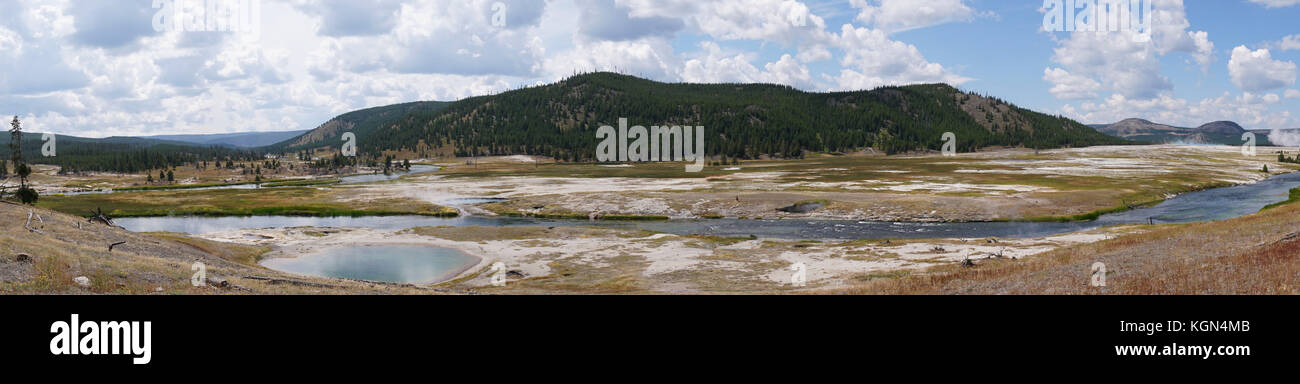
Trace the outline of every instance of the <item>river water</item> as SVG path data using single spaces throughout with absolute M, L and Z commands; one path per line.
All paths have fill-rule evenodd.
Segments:
M 753 236 L 777 239 L 826 239 L 841 240 L 895 238 L 1035 238 L 1116 225 L 1154 222 L 1160 224 L 1221 220 L 1255 213 L 1267 205 L 1286 200 L 1289 190 L 1300 186 L 1300 172 L 1273 177 L 1255 184 L 1220 188 L 1183 194 L 1152 207 L 1105 215 L 1092 222 L 981 222 L 959 223 L 911 223 L 835 220 L 788 219 L 780 220 L 720 219 L 676 220 L 649 222 L 561 220 L 469 216 L 454 218 L 441 218 L 416 216 L 368 217 L 335 217 L 331 218 L 270 216 L 254 217 L 178 217 L 126 218 L 115 220 L 118 224 L 137 232 L 163 231 L 200 234 L 246 229 L 301 227 L 348 227 L 393 230 L 425 226 L 595 226 L 626 229 L 641 229 L 681 235 Z

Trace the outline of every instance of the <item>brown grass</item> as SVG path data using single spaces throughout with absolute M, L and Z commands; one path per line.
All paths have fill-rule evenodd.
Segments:
M 1111 240 L 1065 248 L 1023 260 L 987 260 L 972 268 L 947 265 L 910 277 L 866 282 L 851 288 L 830 293 L 871 294 L 1112 294 L 1137 295 L 1162 294 L 1188 295 L 1199 294 L 1295 294 L 1300 277 L 1300 238 L 1287 239 L 1288 235 L 1300 230 L 1300 205 L 1291 205 L 1254 215 L 1225 221 L 1162 227 L 1149 232 L 1124 236 Z M 1107 271 L 1106 287 L 1091 286 L 1092 265 L 1097 262 L 1105 263 Z

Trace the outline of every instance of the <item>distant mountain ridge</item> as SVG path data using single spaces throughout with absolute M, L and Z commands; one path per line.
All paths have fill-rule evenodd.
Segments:
M 264 132 L 245 132 L 218 134 L 194 134 L 143 136 L 138 138 L 163 140 L 201 145 L 214 145 L 238 148 L 253 148 L 271 145 L 302 135 L 310 130 L 298 130 L 296 131 Z
M 1241 136 L 1249 131 L 1235 122 L 1227 121 L 1218 121 L 1205 124 L 1195 128 L 1178 127 L 1149 121 L 1144 119 L 1130 118 L 1113 124 L 1091 125 L 1099 132 L 1112 136 L 1136 141 L 1153 143 L 1206 144 L 1217 144 L 1236 145 L 1244 143 Z M 1270 145 L 1266 137 L 1257 137 L 1256 143 L 1260 145 Z
M 1037 113 L 991 97 L 963 92 L 944 83 L 880 88 L 868 91 L 809 93 L 788 86 L 765 84 L 669 84 L 613 73 L 591 73 L 572 77 L 556 83 L 446 103 L 428 104 L 411 103 L 361 110 L 340 116 L 299 137 L 268 147 L 268 151 L 295 151 L 339 146 L 342 132 L 355 132 L 361 152 L 373 154 L 393 150 L 411 151 L 426 157 L 430 154 L 479 155 L 540 155 L 571 161 L 591 161 L 597 145 L 596 129 L 604 125 L 617 126 L 619 118 L 627 118 L 631 125 L 706 125 L 706 153 L 715 158 L 799 157 L 805 152 L 845 152 L 871 148 L 887 153 L 941 149 L 943 132 L 956 133 L 958 150 L 966 152 L 992 146 L 1051 148 L 1129 143 L 1100 133 L 1068 118 Z

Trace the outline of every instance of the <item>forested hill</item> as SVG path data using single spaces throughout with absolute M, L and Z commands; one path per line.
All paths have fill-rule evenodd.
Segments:
M 260 159 L 262 155 L 258 152 L 215 146 L 202 146 L 179 142 L 145 138 L 123 137 L 112 137 L 99 139 L 60 135 L 55 136 L 55 157 L 44 157 L 41 150 L 44 143 L 41 133 L 23 133 L 22 152 L 26 163 L 58 165 L 64 173 L 103 171 L 130 173 L 188 165 L 196 162 L 221 159 L 242 161 Z M 9 145 L 10 133 L 0 133 L 0 160 L 9 160 L 11 156 Z
M 368 138 L 371 133 L 382 127 L 391 127 L 408 114 L 415 112 L 436 113 L 450 104 L 446 102 L 428 101 L 421 101 L 364 109 L 344 114 L 334 118 L 317 128 L 282 142 L 266 147 L 270 152 L 289 152 L 326 146 L 337 145 L 339 137 L 345 132 L 352 132 L 360 138 Z
M 892 154 L 918 150 L 939 150 L 944 131 L 956 133 L 958 150 L 965 152 L 991 146 L 1038 148 L 1073 147 L 1128 143 L 1071 120 L 1029 111 L 997 99 L 963 92 L 944 84 L 881 88 L 870 91 L 827 93 L 808 93 L 786 86 L 758 84 L 666 84 L 613 73 L 597 73 L 576 76 L 557 83 L 458 101 L 442 108 L 414 109 L 397 119 L 388 114 L 379 121 L 349 122 L 374 128 L 357 133 L 361 152 L 374 153 L 383 150 L 411 150 L 424 155 L 434 150 L 452 150 L 458 155 L 544 155 L 572 161 L 592 160 L 598 142 L 594 132 L 602 125 L 617 126 L 618 118 L 629 118 L 629 125 L 689 125 L 706 127 L 706 153 L 712 157 L 753 158 L 762 155 L 799 158 L 804 151 L 845 152 L 871 148 Z M 296 149 L 338 145 L 339 124 L 327 124 L 285 147 Z

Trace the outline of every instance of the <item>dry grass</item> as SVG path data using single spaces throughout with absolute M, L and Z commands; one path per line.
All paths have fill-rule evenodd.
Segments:
M 0 294 L 430 294 L 439 292 L 415 286 L 293 276 L 268 269 L 255 264 L 267 248 L 236 245 L 192 238 L 176 234 L 141 234 L 87 222 L 83 219 L 47 210 L 0 202 Z M 196 261 L 205 263 L 208 278 L 222 278 L 246 289 L 221 289 L 192 286 L 190 280 L 194 273 L 190 267 Z M 261 276 L 302 281 L 326 285 L 322 287 L 288 284 L 276 284 L 244 278 L 246 276 Z M 35 225 L 42 233 L 29 232 L 24 226 L 30 209 L 45 221 Z M 89 287 L 78 286 L 73 279 L 86 276 L 91 282 Z M 20 253 L 30 255 L 33 260 L 20 263 L 14 256 Z M 109 252 L 108 244 L 126 241 Z
M 38 204 L 42 207 L 74 215 L 83 215 L 101 207 L 112 217 L 188 215 L 233 216 L 266 215 L 350 216 L 408 214 L 438 216 L 456 216 L 457 210 L 412 199 L 395 198 L 356 199 L 354 190 L 345 188 L 285 187 L 261 189 L 227 189 L 164 191 L 43 197 Z
M 870 281 L 846 290 L 834 291 L 830 293 L 869 294 L 1112 294 L 1138 295 L 1161 294 L 1295 294 L 1300 280 L 1300 238 L 1287 238 L 1300 229 L 1300 205 L 1289 205 L 1254 215 L 1225 221 L 1163 227 L 1149 232 L 1125 236 L 1106 241 L 1060 249 L 1025 260 L 986 261 L 971 269 L 950 265 L 934 268 L 927 273 L 896 279 Z M 1092 264 L 1102 262 L 1107 268 L 1106 287 L 1091 286 Z

